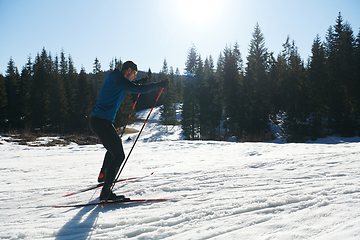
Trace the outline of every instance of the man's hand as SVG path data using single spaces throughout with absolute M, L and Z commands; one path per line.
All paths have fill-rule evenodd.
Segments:
M 167 87 L 169 83 L 169 79 L 167 78 L 168 79 L 158 82 L 157 84 L 159 88 L 163 88 Z

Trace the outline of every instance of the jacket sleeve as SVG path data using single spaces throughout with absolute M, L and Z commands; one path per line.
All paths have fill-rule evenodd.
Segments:
M 141 94 L 145 93 L 150 92 L 157 89 L 158 87 L 159 86 L 155 83 L 144 84 L 142 85 L 136 84 L 132 82 L 125 78 L 121 77 L 117 79 L 116 84 L 117 88 L 122 91 L 124 91 L 136 94 Z

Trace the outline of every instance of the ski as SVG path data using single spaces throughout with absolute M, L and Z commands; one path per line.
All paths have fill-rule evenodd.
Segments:
M 72 193 L 61 196 L 63 197 L 67 197 L 71 196 L 88 191 L 95 189 L 96 189 L 103 186 L 105 184 L 103 183 L 98 183 L 100 184 L 93 185 L 89 187 L 82 189 Z M 114 183 L 123 182 L 134 180 L 137 180 L 145 178 L 154 174 L 154 172 L 149 175 L 144 176 L 140 177 L 135 177 L 123 179 L 121 179 L 118 180 Z
M 91 202 L 83 204 L 79 204 L 59 205 L 55 205 L 51 207 L 58 208 L 69 208 L 74 207 L 72 208 L 81 207 L 94 206 L 98 205 L 103 207 L 106 205 L 114 205 L 116 204 L 121 205 L 139 203 L 161 202 L 170 201 L 175 202 L 184 199 L 192 199 L 197 198 L 203 195 L 204 194 L 200 194 L 198 195 L 189 196 L 178 198 L 170 198 L 172 199 L 164 198 L 144 199 L 134 199 L 126 198 L 122 201 L 109 201 L 107 202 L 103 201 L 99 201 Z
M 57 205 L 53 206 L 55 208 L 68 208 L 75 207 L 73 208 L 79 207 L 83 207 L 101 205 L 99 206 L 112 205 L 120 205 L 136 203 L 144 203 L 157 202 L 172 201 L 172 199 L 160 199 L 162 198 L 156 199 L 131 199 L 127 198 L 123 201 L 113 201 L 103 202 L 105 201 L 99 202 L 92 202 L 84 204 Z

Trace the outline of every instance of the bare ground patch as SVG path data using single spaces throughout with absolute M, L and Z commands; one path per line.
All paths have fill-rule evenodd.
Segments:
M 20 145 L 25 145 L 33 147 L 39 147 L 62 146 L 66 146 L 71 143 L 75 143 L 79 145 L 91 145 L 100 144 L 101 142 L 95 135 L 75 134 L 65 134 L 31 133 L 27 132 L 22 133 L 18 133 L 14 132 L 16 133 L 11 133 L 3 134 L 0 136 L 7 138 L 3 141 L 17 143 Z M 138 132 L 138 130 L 130 128 L 126 128 L 124 135 L 127 134 L 134 133 Z M 122 128 L 116 130 L 120 135 L 122 132 Z

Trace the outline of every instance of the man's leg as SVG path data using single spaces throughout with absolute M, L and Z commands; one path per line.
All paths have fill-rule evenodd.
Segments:
M 121 140 L 116 131 L 114 127 L 114 132 L 108 135 L 107 134 L 106 138 L 102 141 L 104 146 L 108 151 L 107 155 L 108 154 L 112 156 L 112 160 L 109 164 L 107 168 L 104 186 L 109 185 L 107 186 L 111 186 L 116 176 L 123 161 L 125 157 Z
M 117 196 L 111 191 L 111 187 L 116 176 L 125 157 L 121 140 L 116 131 L 113 127 L 115 133 L 109 135 L 103 140 L 102 141 L 104 146 L 108 151 L 108 153 L 112 155 L 113 158 L 106 171 L 105 181 L 100 196 L 100 200 L 123 200 L 125 196 Z
M 117 133 L 112 123 L 109 121 L 94 117 L 92 117 L 90 121 L 90 127 L 93 132 L 97 135 L 102 142 L 107 151 L 104 161 L 104 165 L 108 165 L 103 190 L 102 192 L 106 195 L 110 194 L 113 198 L 117 196 L 111 195 L 110 189 L 114 180 L 125 157 L 124 153 L 121 139 Z M 113 158 L 110 162 L 110 155 Z
M 107 169 L 112 161 L 113 159 L 113 155 L 108 151 L 107 151 L 104 158 L 103 164 L 101 168 L 101 170 L 98 177 L 98 182 L 100 183 L 105 181 L 105 178 Z

